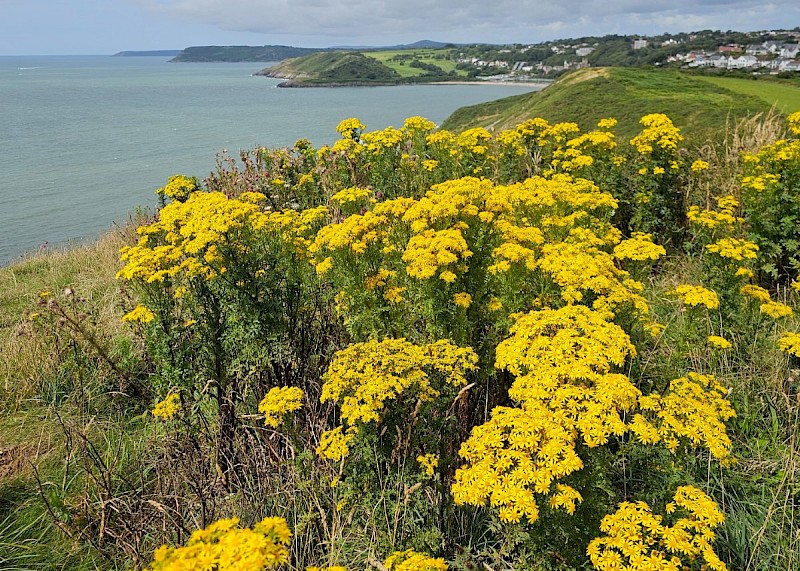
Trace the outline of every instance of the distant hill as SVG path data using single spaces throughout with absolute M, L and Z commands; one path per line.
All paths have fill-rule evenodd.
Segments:
M 273 67 L 262 70 L 256 74 L 288 80 L 281 86 L 288 87 L 356 85 L 378 85 L 395 84 L 401 82 L 402 78 L 396 71 L 376 60 L 358 52 L 322 52 L 298 58 L 286 60 Z
M 640 131 L 639 118 L 648 113 L 666 113 L 692 143 L 700 144 L 720 133 L 728 120 L 768 111 L 771 106 L 761 98 L 732 91 L 680 72 L 654 69 L 610 68 L 591 68 L 571 72 L 543 90 L 458 109 L 442 123 L 442 128 L 457 131 L 479 126 L 502 130 L 534 117 L 542 117 L 552 122 L 575 121 L 584 129 L 590 128 L 603 118 L 612 117 L 619 121 L 617 131 L 621 137 L 628 138 Z
M 179 54 L 182 50 L 150 50 L 146 51 L 122 51 L 115 54 L 111 57 L 137 57 L 148 56 L 169 57 L 173 57 Z
M 178 53 L 171 61 L 176 62 L 274 62 L 303 56 L 324 51 L 324 48 L 305 48 L 277 45 L 267 45 L 263 46 L 195 46 L 186 48 Z
M 459 44 L 452 44 L 429 40 L 422 40 L 409 44 L 404 44 L 392 46 L 339 46 L 331 47 L 332 50 L 348 50 L 369 51 L 373 51 L 417 49 L 437 49 Z

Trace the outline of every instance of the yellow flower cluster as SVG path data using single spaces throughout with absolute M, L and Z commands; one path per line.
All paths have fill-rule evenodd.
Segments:
M 259 404 L 258 410 L 265 415 L 265 424 L 272 427 L 277 428 L 280 424 L 287 413 L 297 411 L 302 405 L 303 391 L 297 387 L 289 387 L 288 386 L 271 388 Z
M 323 433 L 320 438 L 320 444 L 316 449 L 316 453 L 324 458 L 336 461 L 340 461 L 349 454 L 349 445 L 357 433 L 355 427 L 351 427 L 345 433 L 342 425 Z
M 800 357 L 800 334 L 793 332 L 784 332 L 778 340 L 778 345 L 781 350 L 795 356 Z
M 192 192 L 196 191 L 198 187 L 196 179 L 187 177 L 183 175 L 176 175 L 168 178 L 168 184 L 156 190 L 156 194 L 178 201 L 184 201 L 189 197 Z
M 793 315 L 793 311 L 791 307 L 780 302 L 774 301 L 770 301 L 760 305 L 760 312 L 769 316 L 775 319 L 778 319 L 791 316 Z
M 793 315 L 793 311 L 791 307 L 783 303 L 772 300 L 768 290 L 762 287 L 752 284 L 746 284 L 740 288 L 740 293 L 745 296 L 760 302 L 760 312 L 765 314 L 773 318 L 777 319 Z
M 379 421 L 387 402 L 413 391 L 415 397 L 422 402 L 431 401 L 439 397 L 445 386 L 457 387 L 466 384 L 466 374 L 476 368 L 478 357 L 471 349 L 458 347 L 444 339 L 428 345 L 415 345 L 403 339 L 387 339 L 381 342 L 371 341 L 352 345 L 336 353 L 325 375 L 321 396 L 321 402 L 332 401 L 340 405 L 342 418 L 349 427 L 345 435 L 340 426 L 324 434 L 318 452 L 327 457 L 344 456 L 349 439 L 354 435 L 358 425 Z
M 396 552 L 390 555 L 384 562 L 384 566 L 387 571 L 447 571 L 448 567 L 447 563 L 441 558 L 433 558 L 427 555 L 410 550 L 400 552 Z
M 531 406 L 524 408 L 496 407 L 489 421 L 473 429 L 469 439 L 462 446 L 458 454 L 470 464 L 457 470 L 451 489 L 455 503 L 479 506 L 488 505 L 498 509 L 501 521 L 518 522 L 524 517 L 531 523 L 539 518 L 539 506 L 534 494 L 546 495 L 550 493 L 552 483 L 567 476 L 583 467 L 583 463 L 575 450 L 575 437 L 548 408 Z M 557 507 L 571 509 L 580 496 L 574 496 L 572 503 L 560 500 Z M 563 499 L 563 490 L 557 489 Z
M 421 132 L 426 133 L 436 128 L 436 124 L 425 118 L 418 116 L 408 117 L 404 122 L 403 129 L 410 132 Z
M 656 148 L 669 151 L 677 150 L 678 145 L 683 139 L 678 129 L 666 115 L 662 114 L 649 114 L 641 118 L 640 123 L 644 127 L 641 133 L 632 139 L 630 142 L 640 154 L 652 154 Z
M 416 459 L 419 464 L 427 476 L 433 476 L 438 466 L 439 460 L 438 456 L 428 453 L 430 454 L 419 455 Z
M 122 318 L 122 322 L 131 322 L 148 323 L 154 320 L 155 316 L 151 310 L 142 304 L 138 304 L 134 309 L 126 314 Z
M 185 546 L 175 548 L 165 545 L 156 550 L 152 564 L 146 571 L 262 571 L 275 568 L 288 562 L 289 552 L 287 547 L 291 539 L 291 533 L 284 519 L 275 517 L 269 517 L 254 525 L 252 529 L 235 527 L 239 524 L 238 518 L 223 519 L 193 533 Z
M 708 343 L 713 346 L 719 349 L 727 349 L 732 347 L 732 344 L 728 340 L 720 336 L 712 335 L 707 338 Z
M 673 501 L 666 506 L 667 513 L 672 515 L 679 507 L 684 514 L 672 525 L 666 525 L 663 516 L 654 514 L 646 502 L 622 502 L 615 513 L 604 517 L 599 528 L 605 535 L 592 540 L 587 549 L 593 567 L 599 571 L 619 571 L 625 569 L 640 571 L 676 571 L 682 569 L 697 568 L 709 571 L 726 571 L 727 567 L 715 553 L 711 544 L 715 537 L 714 528 L 723 522 L 723 516 L 716 504 L 703 491 L 691 486 L 678 487 Z M 701 556 L 704 565 L 698 567 L 693 566 Z
M 687 212 L 687 216 L 690 222 L 698 226 L 713 230 L 719 228 L 730 232 L 736 224 L 744 222 L 744 219 L 735 215 L 735 210 L 738 206 L 738 202 L 731 194 L 716 198 L 719 210 L 703 209 L 696 205 L 691 206 Z
M 763 287 L 751 284 L 746 284 L 739 289 L 740 293 L 757 301 L 764 303 L 771 302 L 771 297 L 768 291 Z
M 378 421 L 386 400 L 393 399 L 408 390 L 413 390 L 422 401 L 431 400 L 439 396 L 439 391 L 434 385 L 434 380 L 440 379 L 446 384 L 457 387 L 466 383 L 466 372 L 476 369 L 477 356 L 470 348 L 460 348 L 445 340 L 425 345 L 415 345 L 403 339 L 387 339 L 380 342 L 376 341 L 354 344 L 336 353 L 325 375 L 321 397 L 321 402 L 332 401 L 340 403 L 342 416 L 350 425 Z
M 710 252 L 715 253 L 724 258 L 740 261 L 747 259 L 756 259 L 759 248 L 755 243 L 742 239 L 726 237 L 721 239 L 714 243 L 706 245 L 706 249 Z
M 545 276 L 561 288 L 563 299 L 571 302 L 583 300 L 584 292 L 591 292 L 595 309 L 612 313 L 622 306 L 632 307 L 639 313 L 647 313 L 647 305 L 640 293 L 643 287 L 615 265 L 615 258 L 608 250 L 620 244 L 621 234 L 607 221 L 618 202 L 589 181 L 560 174 L 550 178 L 534 177 L 513 185 L 493 185 L 487 180 L 467 177 L 434 185 L 421 199 L 399 198 L 374 204 L 366 213 L 349 216 L 340 222 L 328 225 L 320 231 L 312 248 L 318 257 L 317 273 L 326 273 L 340 265 L 345 273 L 353 267 L 352 256 L 364 256 L 364 265 L 369 260 L 394 274 L 380 284 L 384 299 L 395 303 L 403 297 L 401 288 L 418 287 L 403 280 L 402 273 L 419 281 L 436 277 L 450 284 L 469 270 L 474 247 L 471 241 L 480 238 L 485 252 L 486 239 L 495 241 L 489 272 L 502 280 L 504 274 L 515 268 Z M 623 245 L 619 254 L 653 259 L 664 250 L 646 240 L 646 236 L 637 236 L 638 240 Z M 347 291 L 349 297 L 361 295 L 355 288 Z M 458 300 L 466 306 L 466 297 Z
M 675 452 L 682 439 L 694 446 L 703 446 L 724 465 L 730 464 L 734 459 L 731 453 L 731 443 L 725 428 L 725 421 L 735 416 L 735 412 L 727 399 L 728 390 L 715 380 L 714 375 L 706 375 L 690 372 L 687 376 L 671 381 L 667 395 L 653 394 L 639 397 L 639 406 L 644 414 L 635 414 L 628 427 L 642 443 L 649 444 L 663 442 L 670 451 Z
M 709 309 L 717 309 L 719 306 L 719 298 L 715 292 L 702 286 L 685 284 L 676 287 L 673 291 L 681 300 L 685 304 L 693 307 L 704 306 Z
M 367 127 L 356 118 L 349 118 L 341 121 L 336 127 L 336 131 L 341 134 L 344 139 L 357 139 L 362 131 Z
M 446 271 L 460 262 L 467 260 L 472 254 L 460 229 L 453 228 L 444 230 L 427 230 L 410 238 L 402 258 L 406 265 L 406 272 L 412 277 L 420 279 L 427 279 L 436 275 L 439 270 Z
M 198 276 L 210 279 L 226 271 L 226 252 L 242 253 L 247 250 L 253 234 L 263 237 L 280 236 L 301 253 L 310 245 L 310 237 L 327 214 L 325 206 L 303 211 L 263 212 L 258 204 L 265 197 L 258 193 L 244 193 L 237 199 L 232 199 L 220 192 L 195 192 L 184 202 L 172 202 L 160 211 L 158 220 L 136 230 L 141 236 L 137 246 L 122 248 L 122 259 L 126 264 L 116 277 L 130 280 L 139 279 L 147 283 L 160 282 L 179 275 Z
M 625 332 L 616 325 L 605 320 L 601 314 L 584 306 L 567 306 L 557 310 L 546 309 L 519 316 L 511 330 L 512 336 L 496 348 L 496 367 L 507 369 L 517 376 L 509 392 L 510 397 L 521 404 L 521 408 L 496 407 L 490 421 L 474 429 L 470 437 L 462 446 L 459 454 L 470 463 L 457 471 L 452 490 L 456 504 L 489 505 L 500 508 L 499 518 L 514 523 L 523 517 L 532 522 L 538 518 L 539 508 L 534 494 L 549 495 L 549 506 L 572 513 L 582 496 L 568 485 L 557 483 L 554 491 L 552 484 L 582 467 L 583 463 L 575 449 L 578 433 L 589 447 L 605 444 L 611 434 L 621 435 L 628 429 L 619 413 L 635 406 L 640 393 L 626 376 L 610 372 L 612 368 L 622 366 L 627 358 L 636 352 Z
M 800 135 L 800 110 L 787 116 L 787 121 L 789 125 L 791 132 L 796 135 Z
M 639 232 L 634 232 L 630 239 L 624 240 L 617 245 L 614 249 L 614 256 L 619 260 L 628 259 L 638 261 L 656 260 L 660 257 L 666 255 L 666 251 L 663 246 L 652 243 L 652 235 Z
M 171 393 L 161 401 L 157 403 L 151 412 L 154 416 L 166 420 L 170 420 L 181 410 L 180 395 L 176 393 Z
M 499 344 L 496 351 L 496 368 L 507 369 L 515 375 L 537 374 L 546 368 L 549 375 L 578 379 L 590 379 L 600 373 L 609 372 L 613 366 L 622 366 L 628 356 L 636 355 L 635 349 L 627 335 L 619 326 L 609 322 L 596 312 L 584 306 L 577 305 L 536 311 L 520 316 L 510 330 L 512 336 Z
M 350 203 L 357 203 L 362 202 L 371 196 L 372 192 L 370 189 L 355 187 L 348 187 L 332 195 L 330 201 L 343 205 Z

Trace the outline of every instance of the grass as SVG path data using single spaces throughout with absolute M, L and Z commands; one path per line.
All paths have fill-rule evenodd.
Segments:
M 461 131 L 471 127 L 482 126 L 499 131 L 513 126 L 529 118 L 542 117 L 552 122 L 575 121 L 584 129 L 589 128 L 602 118 L 613 117 L 619 121 L 617 131 L 621 138 L 629 138 L 640 130 L 639 119 L 645 114 L 658 112 L 667 114 L 689 140 L 699 145 L 720 133 L 720 128 L 731 119 L 741 118 L 768 111 L 771 106 L 759 97 L 738 93 L 691 76 L 672 71 L 622 68 L 593 68 L 570 73 L 540 92 L 514 96 L 491 102 L 462 108 L 453 113 L 442 125 L 444 129 Z
M 58 528 L 39 495 L 39 481 L 46 493 L 71 494 L 80 499 L 85 489 L 80 479 L 65 476 L 64 461 L 69 447 L 61 423 L 93 426 L 110 442 L 116 435 L 143 440 L 132 423 L 125 423 L 127 434 L 122 432 L 123 423 L 105 422 L 104 417 L 118 415 L 118 407 L 108 405 L 114 399 L 107 394 L 108 376 L 98 369 L 83 368 L 78 371 L 70 361 L 66 366 L 54 352 L 51 335 L 60 335 L 59 329 L 51 329 L 49 334 L 37 329 L 30 317 L 33 312 L 46 313 L 39 294 L 43 291 L 93 308 L 92 325 L 106 340 L 127 338 L 125 325 L 119 320 L 126 302 L 115 276 L 119 263 L 119 248 L 129 240 L 126 229 L 108 233 L 95 242 L 63 250 L 43 252 L 0 270 L 0 406 L 5 410 L 0 419 L 0 568 L 11 570 L 109 570 L 120 568 L 82 540 L 68 538 Z M 75 293 L 64 297 L 66 287 Z
M 783 114 L 788 114 L 800 110 L 800 85 L 772 80 L 762 79 L 754 80 L 750 79 L 723 77 L 698 77 L 699 79 L 720 87 L 739 93 L 760 98 Z
M 456 69 L 456 62 L 450 58 L 453 50 L 429 49 L 419 49 L 417 50 L 393 50 L 364 52 L 365 55 L 374 59 L 391 68 L 403 77 L 417 77 L 426 72 L 422 69 L 410 66 L 411 61 L 416 60 L 426 64 L 436 65 L 446 73 L 455 72 L 459 75 L 466 77 L 466 72 Z
M 120 321 L 124 299 L 114 275 L 120 266 L 119 251 L 125 240 L 124 232 L 112 232 L 93 243 L 82 245 L 72 249 L 38 254 L 25 261 L 0 269 L 0 394 L 0 405 L 13 410 L 19 409 L 26 400 L 42 394 L 42 379 L 47 379 L 52 389 L 59 373 L 50 366 L 54 363 L 47 346 L 32 341 L 37 339 L 29 316 L 39 310 L 40 294 L 44 290 L 58 296 L 68 287 L 74 292 L 75 299 L 82 298 L 97 311 L 94 320 L 109 338 L 120 337 L 125 329 Z M 0 442 L 6 441 L 0 436 Z

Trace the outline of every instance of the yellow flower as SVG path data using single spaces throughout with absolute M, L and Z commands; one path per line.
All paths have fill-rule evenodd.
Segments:
M 171 198 L 177 201 L 185 201 L 194 191 L 198 190 L 199 187 L 196 179 L 187 177 L 183 175 L 176 175 L 169 177 L 167 185 L 156 190 L 156 194 Z
M 206 529 L 194 531 L 185 546 L 176 548 L 163 546 L 156 550 L 153 561 L 146 571 L 206 571 L 210 570 L 245 571 L 258 571 L 275 568 L 288 562 L 289 556 L 288 546 L 291 539 L 291 532 L 283 518 L 268 517 L 254 525 L 252 529 L 240 529 L 236 527 L 239 522 L 238 518 L 224 519 L 211 524 Z
M 392 303 L 399 303 L 403 301 L 403 294 L 407 288 L 393 286 L 386 289 L 384 293 L 384 299 Z
M 680 285 L 673 290 L 685 304 L 694 307 L 702 305 L 709 309 L 715 309 L 719 307 L 719 300 L 717 294 L 713 291 L 701 286 L 687 285 Z
M 356 118 L 349 118 L 340 122 L 337 126 L 336 131 L 341 134 L 344 139 L 356 139 L 366 127 Z
M 793 311 L 792 308 L 785 304 L 775 301 L 769 301 L 760 305 L 760 312 L 765 314 L 773 318 L 777 319 L 793 315 Z
M 464 308 L 468 308 L 472 303 L 472 299 L 471 295 L 467 293 L 462 292 L 460 293 L 456 293 L 453 297 L 455 304 Z
M 800 357 L 800 334 L 792 332 L 784 332 L 778 340 L 778 345 L 781 350 L 795 356 Z
M 330 460 L 338 461 L 345 457 L 349 454 L 349 444 L 352 440 L 354 436 L 353 432 L 344 433 L 342 425 L 323 433 L 320 438 L 320 444 L 316 449 L 316 453 L 321 456 Z
M 170 393 L 166 398 L 156 404 L 151 413 L 155 416 L 164 420 L 170 420 L 181 410 L 180 397 L 178 393 Z
M 145 306 L 139 303 L 134 309 L 122 317 L 122 322 L 133 322 L 148 323 L 154 320 L 155 316 L 153 312 Z
M 746 284 L 739 289 L 741 294 L 752 298 L 758 301 L 765 302 L 770 302 L 771 298 L 769 292 L 765 289 L 759 286 L 750 284 Z
M 637 261 L 655 260 L 662 256 L 666 255 L 666 251 L 662 246 L 652 243 L 652 235 L 639 232 L 634 232 L 631 238 L 620 242 L 614 249 L 614 256 L 618 259 L 629 259 Z
M 433 476 L 438 465 L 439 460 L 437 455 L 432 454 L 427 454 L 423 455 L 419 455 L 416 459 L 424 471 L 427 476 Z
M 723 337 L 719 336 L 712 335 L 707 338 L 709 344 L 716 347 L 720 349 L 727 349 L 732 347 L 731 343 Z
M 265 424 L 274 428 L 278 427 L 286 413 L 293 412 L 299 409 L 302 405 L 303 391 L 297 387 L 289 387 L 285 386 L 272 388 L 259 403 L 258 410 L 265 415 Z
M 692 172 L 700 172 L 709 168 L 709 163 L 705 161 L 697 159 L 693 162 L 690 168 Z
M 427 555 L 410 550 L 400 552 L 395 552 L 388 557 L 384 562 L 384 566 L 387 571 L 447 571 L 448 567 L 447 563 L 441 558 L 433 558 Z

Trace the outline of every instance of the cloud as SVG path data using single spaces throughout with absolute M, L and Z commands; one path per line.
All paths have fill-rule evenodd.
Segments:
M 795 1 L 760 2 L 756 0 L 609 0 L 603 3 L 583 0 L 498 0 L 491 2 L 483 0 L 405 0 L 401 2 L 396 0 L 130 0 L 162 14 L 211 25 L 224 30 L 311 37 L 343 38 L 432 37 L 454 41 L 516 41 L 554 39 L 553 32 L 561 35 L 602 35 L 608 33 L 658 33 L 666 31 L 688 31 L 705 28 L 746 30 L 781 27 L 786 22 L 798 22 L 800 8 Z

